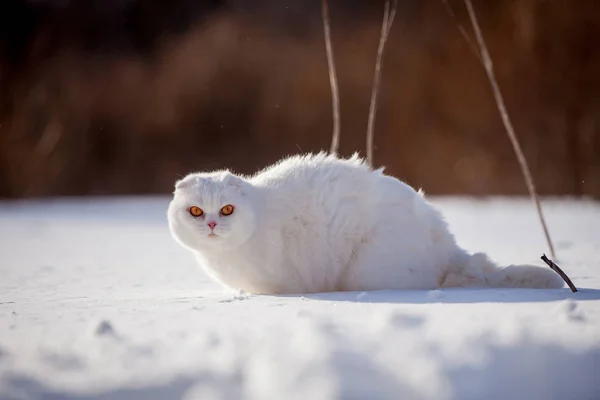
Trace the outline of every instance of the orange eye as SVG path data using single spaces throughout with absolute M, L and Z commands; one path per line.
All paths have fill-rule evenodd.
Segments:
M 223 207 L 222 206 L 221 213 L 222 215 L 227 216 L 232 214 L 234 210 L 234 207 L 231 205 L 227 205 Z
M 194 217 L 199 217 L 203 215 L 204 213 L 202 209 L 196 206 L 192 206 L 189 210 L 190 214 Z

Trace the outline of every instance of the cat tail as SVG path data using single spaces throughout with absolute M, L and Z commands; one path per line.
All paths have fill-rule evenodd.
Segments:
M 564 287 L 564 283 L 561 277 L 549 268 L 545 268 L 531 265 L 512 265 L 505 267 L 499 267 L 488 258 L 486 254 L 481 253 L 469 254 L 463 253 L 458 257 L 459 261 L 455 263 L 446 270 L 441 282 L 440 287 L 472 287 L 517 288 L 556 289 Z

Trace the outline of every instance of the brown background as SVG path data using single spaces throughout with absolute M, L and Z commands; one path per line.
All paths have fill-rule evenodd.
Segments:
M 332 125 L 330 94 L 319 1 L 197 1 L 124 0 L 120 1 L 14 1 L 0 5 L 0 197 L 170 193 L 174 180 L 190 171 L 226 167 L 242 173 L 251 173 L 286 154 L 329 148 Z M 441 0 L 401 1 L 386 53 L 376 130 L 375 163 L 430 194 L 526 194 L 522 175 L 496 109 L 484 70 L 459 32 L 457 21 L 473 36 L 463 2 L 449 0 L 457 19 L 451 18 Z M 494 61 L 499 82 L 541 194 L 582 195 L 600 197 L 600 0 L 475 0 L 474 4 Z M 341 92 L 342 125 L 341 154 L 364 153 L 370 91 L 384 1 L 330 1 L 334 46 Z

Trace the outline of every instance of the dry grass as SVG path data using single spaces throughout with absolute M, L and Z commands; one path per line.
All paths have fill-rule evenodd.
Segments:
M 545 237 L 550 251 L 553 258 L 556 258 L 554 247 L 548 230 L 537 191 L 530 170 L 529 165 L 524 155 L 519 141 L 517 137 L 510 117 L 506 108 L 504 98 L 498 84 L 494 71 L 493 63 L 488 50 L 487 45 L 483 37 L 475 11 L 470 0 L 464 0 L 476 36 L 479 49 L 480 59 L 485 68 L 501 118 L 518 160 L 531 198 L 536 208 Z
M 331 34 L 328 0 L 322 0 L 322 15 L 324 32 L 324 36 L 327 56 L 329 77 L 330 81 L 332 101 L 333 127 L 332 138 L 330 150 L 331 154 L 337 154 L 339 150 L 340 134 L 340 111 L 339 92 L 333 48 Z
M 367 160 L 370 166 L 374 166 L 374 129 L 377 112 L 377 107 L 381 82 L 381 72 L 383 59 L 385 48 L 395 17 L 397 9 L 397 0 L 394 0 L 390 6 L 390 0 L 386 0 L 385 5 L 378 49 L 377 52 L 370 104 L 366 138 Z

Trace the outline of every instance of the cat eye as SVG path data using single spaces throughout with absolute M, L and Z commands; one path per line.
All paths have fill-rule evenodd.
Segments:
M 189 210 L 190 214 L 194 217 L 199 217 L 203 215 L 204 213 L 202 209 L 196 206 L 192 206 Z
M 223 207 L 222 207 L 220 211 L 222 215 L 227 216 L 232 214 L 234 210 L 234 207 L 231 205 L 227 205 Z

